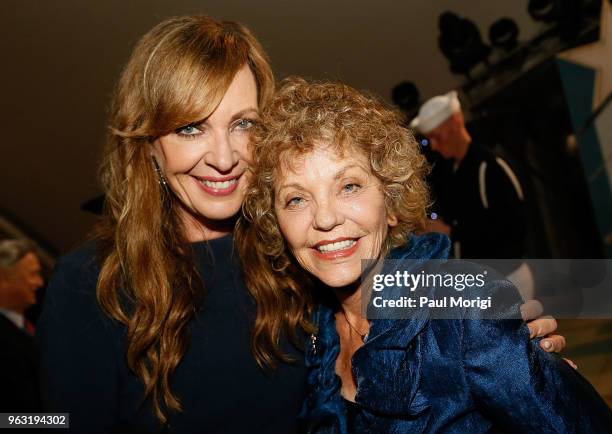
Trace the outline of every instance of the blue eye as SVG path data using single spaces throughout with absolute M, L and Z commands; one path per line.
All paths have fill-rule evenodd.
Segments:
M 343 186 L 342 191 L 346 193 L 351 193 L 357 191 L 360 187 L 361 186 L 355 183 L 350 183 Z
M 202 132 L 197 126 L 192 124 L 193 125 L 189 125 L 181 127 L 175 130 L 175 133 L 182 136 L 195 136 L 202 133 Z
M 240 119 L 235 123 L 234 128 L 244 130 L 246 130 L 250 128 L 254 125 L 254 122 L 249 119 L 244 118 Z
M 286 206 L 293 207 L 299 206 L 303 201 L 303 198 L 299 197 L 293 197 L 287 201 Z

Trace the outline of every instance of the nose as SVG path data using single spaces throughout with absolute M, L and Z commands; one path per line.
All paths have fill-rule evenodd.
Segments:
M 34 290 L 37 290 L 43 286 L 44 282 L 41 276 L 37 276 L 37 277 L 33 279 L 32 284 Z
M 328 231 L 341 224 L 344 222 L 344 216 L 336 207 L 334 201 L 327 201 L 319 203 L 316 209 L 314 217 L 314 227 L 319 230 L 324 231 Z
M 212 144 L 205 156 L 204 160 L 208 165 L 213 167 L 221 173 L 226 173 L 231 171 L 234 166 L 238 163 L 237 153 L 232 145 L 229 135 L 225 132 L 221 132 L 214 135 Z

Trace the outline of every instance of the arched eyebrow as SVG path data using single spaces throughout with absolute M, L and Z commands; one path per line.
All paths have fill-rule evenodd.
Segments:
M 358 164 L 351 164 L 347 166 L 346 166 L 335 174 L 334 176 L 334 180 L 337 180 L 344 176 L 349 169 L 357 168 L 367 172 L 365 168 L 362 165 Z
M 279 196 L 281 194 L 283 190 L 291 188 L 297 189 L 295 190 L 305 191 L 304 187 L 298 183 L 293 182 L 295 183 L 290 183 L 281 185 L 279 189 L 278 188 L 278 192 Z
M 259 112 L 257 108 L 253 107 L 249 107 L 239 111 L 232 115 L 230 119 L 230 124 L 236 120 L 244 117 L 249 115 L 258 119 L 259 117 Z M 178 129 L 188 126 L 193 126 L 197 127 L 206 124 L 208 120 L 208 117 L 199 121 L 193 122 L 189 124 L 183 126 Z
M 337 172 L 334 176 L 334 181 L 341 179 L 346 173 L 348 171 L 354 168 L 360 169 L 361 170 L 366 171 L 362 165 L 358 164 L 351 164 L 346 166 Z M 278 195 L 285 189 L 290 188 L 294 188 L 301 191 L 305 191 L 304 187 L 298 183 L 294 182 L 281 185 L 278 190 Z
M 248 115 L 259 117 L 259 113 L 257 109 L 253 107 L 249 107 L 239 111 L 232 116 L 232 121 L 239 119 Z

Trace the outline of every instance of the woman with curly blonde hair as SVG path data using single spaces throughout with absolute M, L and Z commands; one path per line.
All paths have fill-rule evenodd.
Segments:
M 593 388 L 567 364 L 543 351 L 529 339 L 529 330 L 520 316 L 520 298 L 508 282 L 492 279 L 475 294 L 492 297 L 503 291 L 506 303 L 500 316 L 491 321 L 479 313 L 459 311 L 459 318 L 435 319 L 427 306 L 391 319 L 389 308 L 368 319 L 362 315 L 364 304 L 371 310 L 368 278 L 362 279 L 362 260 L 379 261 L 375 269 L 386 271 L 391 278 L 395 271 L 419 272 L 413 264 L 428 263 L 436 272 L 451 276 L 455 269 L 445 263 L 450 241 L 441 234 L 415 235 L 425 228 L 426 210 L 429 201 L 424 178 L 428 168 L 411 133 L 401 126 L 401 117 L 378 100 L 339 83 L 312 82 L 294 77 L 286 80 L 262 116 L 262 124 L 254 135 L 253 176 L 243 206 L 245 218 L 239 225 L 236 234 L 248 286 L 304 293 L 315 306 L 313 318 L 317 331 L 306 354 L 309 393 L 302 412 L 310 432 L 325 433 L 489 432 L 496 431 L 531 432 L 603 432 L 612 425 L 612 414 Z M 396 294 L 400 283 L 391 283 L 387 293 Z M 442 292 L 439 288 L 425 288 L 434 296 Z

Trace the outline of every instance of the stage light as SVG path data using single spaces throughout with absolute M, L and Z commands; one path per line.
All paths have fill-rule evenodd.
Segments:
M 489 39 L 492 45 L 498 48 L 501 48 L 507 51 L 512 51 L 518 44 L 517 38 L 518 39 L 519 30 L 517 24 L 512 19 L 503 17 L 497 20 L 490 26 L 489 33 Z
M 528 4 L 528 10 L 529 14 L 533 19 L 537 21 L 550 22 L 554 21 L 556 14 L 555 0 L 530 0 Z
M 573 43 L 579 35 L 584 23 L 585 13 L 593 13 L 595 6 L 592 0 L 530 0 L 528 6 L 528 12 L 534 20 L 549 23 L 555 23 L 557 26 L 557 32 L 565 42 Z
M 410 113 L 417 110 L 418 108 L 420 96 L 418 89 L 413 82 L 404 81 L 396 85 L 392 90 L 392 100 L 400 109 L 406 113 Z
M 450 63 L 450 68 L 452 73 L 469 75 L 470 70 L 480 62 L 486 62 L 491 51 L 490 47 L 483 43 L 479 30 L 473 22 L 469 19 L 460 17 L 452 12 L 446 11 L 441 14 L 439 18 L 439 25 L 440 35 L 438 40 L 440 49 Z

